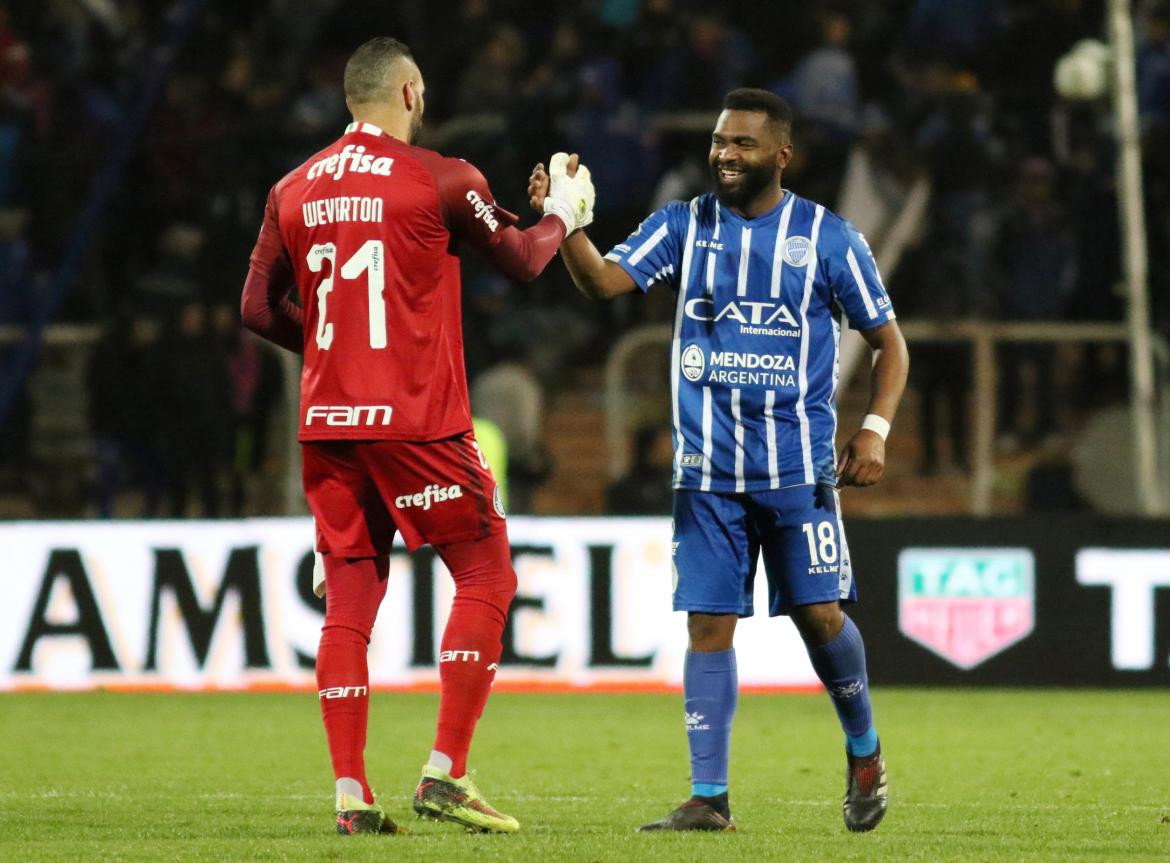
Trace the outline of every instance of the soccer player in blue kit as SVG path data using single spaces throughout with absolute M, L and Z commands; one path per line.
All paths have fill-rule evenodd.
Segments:
M 840 607 L 857 597 L 836 487 L 874 484 L 884 472 L 884 442 L 904 388 L 909 364 L 907 350 L 866 240 L 847 221 L 781 187 L 781 174 L 792 156 L 790 107 L 767 90 L 741 89 L 728 93 L 712 136 L 709 159 L 716 192 L 666 204 L 603 257 L 581 229 L 568 236 L 560 251 L 575 285 L 591 298 L 608 298 L 665 283 L 677 292 L 671 366 L 674 437 L 674 609 L 688 612 L 689 647 L 684 668 L 685 719 L 691 756 L 692 797 L 644 830 L 734 830 L 727 794 L 730 729 L 738 698 L 733 636 L 738 618 L 753 615 L 753 581 L 761 550 L 769 587 L 769 614 L 790 616 L 835 707 L 846 737 L 847 786 L 843 807 L 845 825 L 852 831 L 871 831 L 885 815 L 888 797 L 884 763 L 872 715 L 862 634 Z M 838 347 L 842 312 L 874 352 L 868 414 L 836 458 Z M 538 164 L 530 180 L 531 203 L 540 210 L 546 191 L 564 175 L 563 163 L 551 176 Z

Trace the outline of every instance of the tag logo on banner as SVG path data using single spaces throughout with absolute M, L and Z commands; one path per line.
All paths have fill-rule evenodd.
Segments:
M 900 553 L 898 560 L 899 628 L 904 635 L 962 669 L 971 669 L 1028 636 L 1034 628 L 1034 557 L 1029 549 L 949 548 L 907 548 Z

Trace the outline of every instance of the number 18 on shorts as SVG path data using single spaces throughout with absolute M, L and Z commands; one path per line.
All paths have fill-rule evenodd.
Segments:
M 745 493 L 724 493 L 677 490 L 674 499 L 674 533 L 672 545 L 675 585 L 672 604 L 675 610 L 746 616 L 754 614 L 753 593 L 757 563 L 762 552 L 769 591 L 769 615 L 785 614 L 794 606 L 836 601 L 853 602 L 857 598 L 836 488 L 825 485 L 803 485 L 783 489 Z

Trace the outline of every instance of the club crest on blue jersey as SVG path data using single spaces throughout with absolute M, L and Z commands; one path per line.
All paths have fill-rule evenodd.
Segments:
M 808 263 L 811 244 L 809 237 L 797 236 L 786 238 L 784 243 L 782 255 L 785 262 L 791 266 L 798 267 L 804 266 Z
M 683 352 L 681 358 L 681 367 L 683 375 L 688 381 L 695 382 L 702 378 L 705 366 L 704 352 L 697 345 L 691 344 Z

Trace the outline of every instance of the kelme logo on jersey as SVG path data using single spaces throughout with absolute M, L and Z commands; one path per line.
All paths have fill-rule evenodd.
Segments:
M 907 548 L 898 557 L 899 627 L 906 636 L 962 669 L 973 668 L 1029 635 L 1034 627 L 1034 557 L 1029 549 L 945 548 Z
M 345 173 L 368 174 L 390 177 L 393 159 L 389 157 L 376 157 L 365 152 L 365 147 L 360 145 L 356 146 L 350 144 L 345 146 L 340 154 L 336 153 L 328 157 L 314 162 L 307 171 L 306 179 L 313 180 L 323 175 L 332 177 L 334 181 L 339 181 Z
M 811 243 L 809 237 L 797 236 L 786 238 L 782 251 L 782 255 L 784 262 L 793 267 L 805 266 L 808 262 Z
M 799 323 L 785 304 L 742 299 L 730 301 L 718 307 L 712 297 L 702 296 L 687 301 L 684 307 L 685 314 L 693 320 L 719 323 L 728 320 L 738 323 L 740 334 L 753 335 L 800 337 Z
M 404 509 L 415 507 L 429 510 L 433 504 L 441 503 L 462 497 L 462 490 L 459 484 L 446 487 L 431 483 L 420 492 L 398 496 L 395 500 L 395 508 Z
M 681 367 L 683 375 L 688 381 L 696 382 L 702 377 L 705 366 L 705 361 L 703 351 L 699 346 L 692 344 L 686 347 L 681 356 Z

